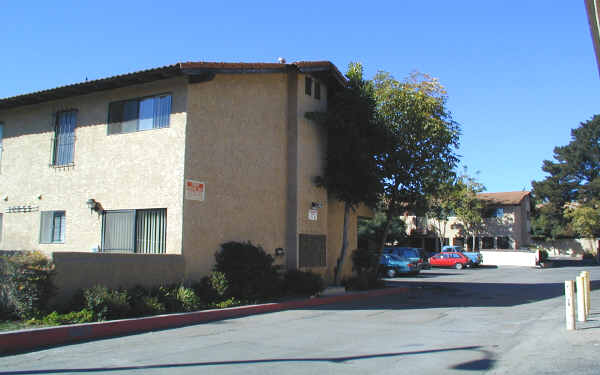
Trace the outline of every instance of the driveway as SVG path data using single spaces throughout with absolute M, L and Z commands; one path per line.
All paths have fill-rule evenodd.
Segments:
M 389 284 L 410 286 L 410 293 L 364 299 L 357 303 L 340 304 L 272 313 L 66 346 L 0 358 L 0 374 L 196 374 L 200 373 L 233 374 L 472 374 L 561 374 L 566 373 L 599 374 L 596 357 L 600 343 L 600 291 L 592 292 L 592 319 L 578 326 L 575 332 L 565 331 L 563 291 L 565 279 L 573 279 L 583 268 L 536 269 L 504 267 L 460 270 L 433 269 L 417 277 L 388 279 Z M 600 279 L 600 268 L 588 267 L 594 280 Z

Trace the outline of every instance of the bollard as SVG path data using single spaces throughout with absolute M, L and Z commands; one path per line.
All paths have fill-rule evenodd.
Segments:
M 566 317 L 566 326 L 567 330 L 576 330 L 575 315 L 574 292 L 574 280 L 566 280 L 565 283 L 565 295 Z
M 586 322 L 585 305 L 585 299 L 584 282 L 584 278 L 581 276 L 577 276 L 576 280 L 577 308 L 577 318 L 579 322 Z
M 583 280 L 583 301 L 584 311 L 586 319 L 587 321 L 588 315 L 588 311 L 587 307 L 588 303 L 587 298 L 587 283 L 585 275 L 585 271 L 581 271 L 579 275 Z
M 590 314 L 591 304 L 591 287 L 590 272 L 588 271 L 583 271 L 585 278 L 586 298 L 586 315 L 588 318 Z

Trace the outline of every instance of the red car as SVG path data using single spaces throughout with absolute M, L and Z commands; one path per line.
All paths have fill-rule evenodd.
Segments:
M 433 267 L 453 267 L 457 269 L 461 269 L 470 265 L 470 259 L 461 253 L 459 252 L 444 252 L 435 255 L 429 259 L 430 265 Z

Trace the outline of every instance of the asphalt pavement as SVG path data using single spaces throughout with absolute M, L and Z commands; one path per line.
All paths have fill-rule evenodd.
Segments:
M 593 291 L 591 300 L 592 312 L 589 322 L 579 323 L 576 331 L 566 331 L 564 317 L 564 280 L 575 278 L 581 270 L 590 270 L 594 286 L 600 286 L 600 268 L 590 266 L 541 269 L 510 267 L 470 269 L 433 269 L 418 276 L 388 279 L 388 284 L 410 286 L 409 293 L 363 299 L 359 301 L 277 312 L 65 346 L 15 355 L 0 357 L 0 374 L 199 374 L 480 374 L 600 374 L 600 362 L 596 359 L 600 343 L 600 291 Z

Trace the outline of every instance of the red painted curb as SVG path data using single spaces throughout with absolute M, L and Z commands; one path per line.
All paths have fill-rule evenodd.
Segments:
M 5 354 L 45 347 L 65 344 L 88 340 L 106 338 L 123 335 L 170 328 L 225 319 L 292 309 L 351 301 L 359 299 L 407 292 L 410 288 L 404 287 L 397 287 L 328 297 L 322 297 L 293 301 L 236 307 L 224 309 L 210 310 L 120 320 L 25 330 L 14 331 L 0 334 L 0 354 Z

